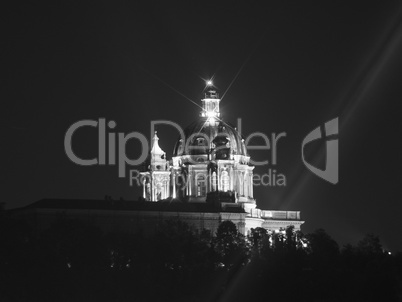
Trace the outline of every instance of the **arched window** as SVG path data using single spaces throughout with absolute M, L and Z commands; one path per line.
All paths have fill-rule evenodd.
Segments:
M 198 174 L 196 178 L 197 192 L 197 196 L 205 196 L 206 194 L 206 183 L 205 176 L 201 174 Z

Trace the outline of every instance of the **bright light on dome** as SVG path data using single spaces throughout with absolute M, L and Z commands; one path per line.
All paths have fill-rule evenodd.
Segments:
M 214 83 L 210 80 L 208 80 L 207 83 L 208 86 L 212 86 L 213 84 Z

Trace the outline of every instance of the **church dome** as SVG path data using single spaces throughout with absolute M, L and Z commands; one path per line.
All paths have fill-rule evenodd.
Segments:
M 215 120 L 211 121 L 211 119 L 207 117 L 202 117 L 195 121 L 185 128 L 184 132 L 185 140 L 180 138 L 174 147 L 173 156 L 192 155 L 196 155 L 207 154 L 211 148 L 221 147 L 223 143 L 230 150 L 231 154 L 247 156 L 247 152 L 244 141 L 236 129 L 225 122 L 221 120 Z

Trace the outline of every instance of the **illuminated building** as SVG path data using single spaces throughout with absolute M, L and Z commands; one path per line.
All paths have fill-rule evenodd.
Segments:
M 176 143 L 171 161 L 167 161 L 165 152 L 159 146 L 157 133 L 155 131 L 149 160 L 146 166 L 146 171 L 142 172 L 143 178 L 143 198 L 148 201 L 157 202 L 169 198 L 177 199 L 184 203 L 199 203 L 213 204 L 225 212 L 236 211 L 234 212 L 244 211 L 244 222 L 237 225 L 240 231 L 247 233 L 251 228 L 260 227 L 273 231 L 293 225 L 297 231 L 303 223 L 300 219 L 300 211 L 267 211 L 256 208 L 256 201 L 253 196 L 253 168 L 244 141 L 236 129 L 226 123 L 221 119 L 219 106 L 220 100 L 218 93 L 209 80 L 202 103 L 202 109 L 199 118 L 184 130 L 184 139 L 180 138 Z
M 152 142 L 152 147 L 142 175 L 142 200 L 135 201 L 113 200 L 109 197 L 104 200 L 92 200 L 44 199 L 18 210 L 18 214 L 26 217 L 38 231 L 45 229 L 60 217 L 84 220 L 99 227 L 106 232 L 117 231 L 151 233 L 162 220 L 179 219 L 191 225 L 197 230 L 208 229 L 213 235 L 222 221 L 231 220 L 242 234 L 247 234 L 251 228 L 262 227 L 271 232 L 277 232 L 291 225 L 298 231 L 302 223 L 299 211 L 262 210 L 257 208 L 253 193 L 253 168 L 244 141 L 236 130 L 221 119 L 219 106 L 220 100 L 216 90 L 210 83 L 207 87 L 202 104 L 202 110 L 199 118 L 184 130 L 184 138 L 179 139 L 175 146 L 172 159 L 168 160 L 164 151 L 159 147 L 159 136 L 155 133 Z

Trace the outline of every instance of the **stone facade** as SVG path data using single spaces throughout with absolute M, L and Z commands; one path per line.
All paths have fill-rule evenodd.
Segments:
M 297 231 L 302 224 L 299 211 L 285 211 L 263 210 L 257 208 L 253 193 L 253 174 L 254 166 L 251 165 L 244 141 L 236 129 L 226 123 L 220 118 L 219 95 L 211 85 L 206 90 L 199 119 L 184 129 L 184 136 L 178 140 L 175 146 L 172 159 L 168 160 L 165 152 L 159 147 L 159 137 L 155 131 L 149 156 L 142 174 L 142 200 L 136 201 L 113 200 L 109 199 L 101 200 L 41 200 L 18 211 L 19 215 L 26 216 L 38 230 L 44 229 L 61 216 L 85 220 L 100 227 L 103 231 L 151 232 L 159 222 L 168 219 L 179 219 L 191 225 L 198 231 L 205 229 L 209 230 L 214 234 L 222 221 L 229 220 L 234 222 L 240 232 L 245 235 L 253 228 L 262 227 L 271 232 L 279 232 L 292 224 Z
M 250 163 L 250 157 L 247 152 L 244 141 L 236 129 L 232 127 L 221 119 L 219 106 L 220 102 L 219 95 L 213 86 L 209 86 L 206 90 L 204 99 L 202 99 L 202 110 L 199 119 L 187 127 L 184 131 L 184 136 L 177 141 L 171 161 L 167 161 L 165 153 L 159 146 L 157 133 L 154 134 L 152 148 L 146 170 L 142 172 L 143 180 L 143 198 L 150 202 L 156 202 L 168 198 L 177 199 L 186 203 L 200 203 L 217 202 L 221 204 L 222 208 L 228 210 L 241 207 L 245 213 L 244 233 L 254 227 L 262 227 L 273 231 L 293 225 L 297 231 L 303 223 L 300 219 L 300 212 L 294 211 L 263 211 L 257 208 L 253 193 L 253 167 Z

